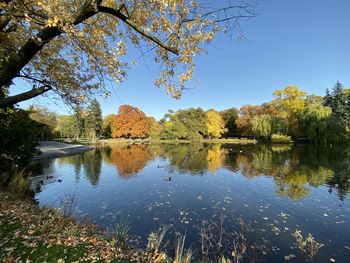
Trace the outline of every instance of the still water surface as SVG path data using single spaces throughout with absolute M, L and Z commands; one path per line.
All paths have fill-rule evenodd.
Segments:
M 128 218 L 131 225 L 130 241 L 135 247 L 146 248 L 148 234 L 165 225 L 169 226 L 166 247 L 171 254 L 176 233 L 186 234 L 186 247 L 195 249 L 197 259 L 202 254 L 215 260 L 223 254 L 230 257 L 234 245 L 244 244 L 247 249 L 244 261 L 269 262 L 305 262 L 308 256 L 302 254 L 293 235 L 296 230 L 300 230 L 304 238 L 310 233 L 318 243 L 324 244 L 313 259 L 316 262 L 350 262 L 350 178 L 350 149 L 322 148 L 311 146 L 257 145 L 246 146 L 211 144 L 159 144 L 155 145 L 117 145 L 97 148 L 83 154 L 38 162 L 33 165 L 32 187 L 37 191 L 35 197 L 40 206 L 60 207 L 65 200 L 75 198 L 78 220 L 88 218 L 99 226 L 111 231 L 121 217 Z

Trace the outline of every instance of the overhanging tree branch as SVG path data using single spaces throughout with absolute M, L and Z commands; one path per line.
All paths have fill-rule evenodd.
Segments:
M 26 100 L 33 98 L 46 92 L 52 90 L 52 87 L 49 85 L 44 85 L 42 86 L 37 88 L 33 88 L 32 90 L 22 93 L 18 94 L 19 95 L 10 96 L 0 100 L 0 108 L 2 108 L 7 107 Z
M 153 36 L 149 33 L 142 29 L 120 11 L 113 8 L 108 7 L 104 6 L 98 6 L 98 10 L 101 12 L 109 14 L 114 16 L 118 18 L 124 22 L 132 28 L 137 32 L 144 36 L 163 48 L 177 55 L 179 54 L 178 50 L 176 48 L 172 47 L 169 46 L 157 38 L 158 37 Z

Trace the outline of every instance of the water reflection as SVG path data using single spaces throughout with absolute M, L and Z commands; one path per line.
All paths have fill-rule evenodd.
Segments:
M 263 176 L 272 177 L 276 185 L 276 193 L 281 196 L 286 196 L 294 200 L 300 200 L 309 194 L 312 187 L 317 187 L 321 185 L 327 185 L 330 192 L 337 191 L 340 200 L 343 200 L 350 190 L 350 158 L 349 150 L 333 148 L 323 149 L 310 146 L 294 147 L 287 145 L 269 145 L 235 146 L 216 144 L 179 144 L 175 146 L 171 144 L 157 145 L 122 145 L 110 147 L 97 148 L 84 154 L 57 159 L 58 165 L 70 164 L 74 166 L 76 180 L 79 181 L 82 170 L 93 186 L 97 186 L 101 172 L 102 162 L 115 166 L 120 177 L 127 179 L 139 173 L 149 162 L 157 157 L 165 158 L 168 162 L 165 168 L 170 173 L 176 172 L 184 174 L 201 175 L 208 173 L 216 173 L 219 169 L 224 168 L 234 172 L 238 172 L 248 178 Z M 50 160 L 33 165 L 34 174 L 45 174 L 50 173 Z
M 338 255 L 337 263 L 349 255 L 350 203 L 346 197 L 350 190 L 350 149 L 327 148 L 317 148 L 312 146 L 268 145 L 259 144 L 246 146 L 196 143 L 192 144 L 120 145 L 96 148 L 83 154 L 39 162 L 33 169 L 33 187 L 37 189 L 36 199 L 41 206 L 59 206 L 59 200 L 64 199 L 67 194 L 75 194 L 79 211 L 77 218 L 87 216 L 101 227 L 114 229 L 117 220 L 122 214 L 131 220 L 134 246 L 146 246 L 148 234 L 163 225 L 168 225 L 172 230 L 187 234 L 187 248 L 192 246 L 203 254 L 219 255 L 214 246 L 201 251 L 203 241 L 198 240 L 200 235 L 211 236 L 215 239 L 215 244 L 224 237 L 223 246 L 219 249 L 230 256 L 233 234 L 240 231 L 243 219 L 251 230 L 246 235 L 248 244 L 255 247 L 263 246 L 270 256 L 265 262 L 283 262 L 285 256 L 299 253 L 295 250 L 293 233 L 297 230 L 302 230 L 304 234 L 311 233 L 326 246 L 321 249 L 318 262 L 328 262 L 330 256 Z M 273 245 L 257 242 L 262 239 Z M 210 232 L 202 233 L 203 229 Z

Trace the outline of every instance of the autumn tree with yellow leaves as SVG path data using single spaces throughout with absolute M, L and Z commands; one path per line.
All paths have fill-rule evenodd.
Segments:
M 220 138 L 225 131 L 226 131 L 225 124 L 225 123 L 221 115 L 216 111 L 212 109 L 211 109 L 206 112 L 206 121 L 207 133 L 210 138 Z
M 194 1 L 176 0 L 153 0 L 147 1 L 117 0 L 0 0 L 0 107 L 7 107 L 52 90 L 66 101 L 72 103 L 79 103 L 86 100 L 90 93 L 108 95 L 109 91 L 104 86 L 105 79 L 113 79 L 119 83 L 124 80 L 133 61 L 126 61 L 122 58 L 127 54 L 127 48 L 134 46 L 143 54 L 152 51 L 155 62 L 161 65 L 159 77 L 155 81 L 156 86 L 165 87 L 166 91 L 177 99 L 185 88 L 185 84 L 192 76 L 195 67 L 193 57 L 204 52 L 206 44 L 210 43 L 218 32 L 227 31 L 231 28 L 236 28 L 240 21 L 255 16 L 255 6 L 244 3 L 232 3 L 228 1 L 226 6 L 217 3 L 213 6 Z M 15 79 L 22 79 L 33 85 L 33 89 L 14 95 L 8 96 L 9 90 Z

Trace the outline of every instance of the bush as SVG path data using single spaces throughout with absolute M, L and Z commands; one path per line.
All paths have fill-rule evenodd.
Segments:
M 25 167 L 31 160 L 37 144 L 37 133 L 35 129 L 33 121 L 29 117 L 27 111 L 11 108 L 0 109 L 0 150 L 1 148 L 0 157 L 0 174 L 5 171 L 14 170 L 20 167 Z
M 24 197 L 30 195 L 29 182 L 28 177 L 30 176 L 24 172 L 26 171 L 23 169 L 19 171 L 15 171 L 14 175 L 11 178 L 9 183 L 7 187 L 7 190 L 11 193 L 19 197 Z
M 279 134 L 273 134 L 271 137 L 271 142 L 276 143 L 291 143 L 293 142 L 290 136 Z

